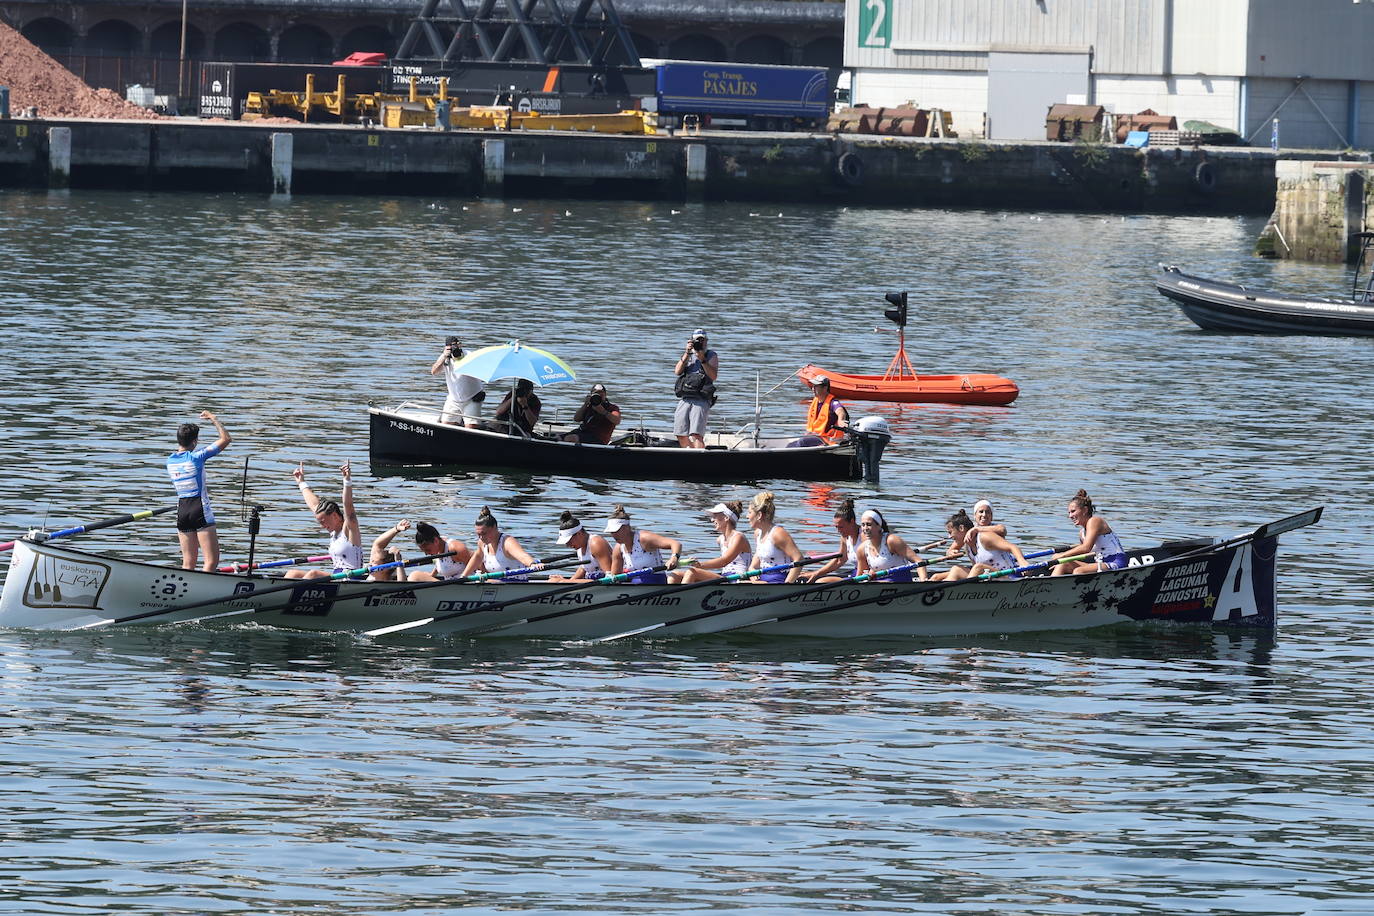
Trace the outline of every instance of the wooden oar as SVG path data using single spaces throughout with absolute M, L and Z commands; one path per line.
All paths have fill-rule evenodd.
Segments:
M 667 571 L 671 566 L 665 564 L 592 579 L 578 580 L 568 585 L 498 602 L 493 602 L 474 608 L 452 612 L 365 631 L 362 636 L 381 636 L 473 614 L 497 611 L 513 605 L 569 593 L 595 585 L 607 585 L 625 582 L 636 576 Z
M 230 600 L 246 600 L 293 589 L 315 582 L 324 582 L 370 571 L 421 564 L 454 554 L 454 550 L 441 553 L 333 574 L 327 579 L 293 579 L 283 584 L 248 593 L 230 595 L 112 619 L 92 622 L 76 629 L 117 625 L 223 603 Z M 357 595 L 348 595 L 348 600 L 361 597 L 377 597 L 408 590 L 419 590 L 457 582 L 480 582 L 554 568 L 579 560 L 575 554 L 564 554 L 537 562 L 534 566 L 497 573 L 479 573 L 459 579 L 438 580 L 431 582 L 401 582 L 373 588 Z M 248 608 L 194 618 L 200 620 L 240 614 L 259 613 L 289 607 L 289 603 L 260 608 Z
M 217 567 L 217 572 L 235 573 L 246 572 L 252 569 L 263 569 L 302 565 L 330 560 L 331 555 L 320 555 L 254 563 L 250 566 L 246 563 L 236 563 Z
M 1090 553 L 1077 555 L 1009 569 L 998 570 L 959 580 L 935 583 L 932 587 L 922 588 L 914 594 L 925 595 L 973 582 L 978 582 L 1047 568 L 1056 565 L 1086 559 L 1095 555 Z M 868 597 L 793 613 L 786 615 L 741 623 L 711 631 L 716 634 L 735 630 L 788 621 L 838 610 L 846 609 L 873 602 L 874 598 Z
M 703 587 L 725 583 L 744 581 L 771 572 L 784 571 L 814 563 L 827 561 L 842 555 L 836 553 L 828 555 L 804 557 L 800 560 L 775 566 L 749 570 L 699 582 L 669 586 L 642 594 L 636 594 L 586 606 L 564 609 L 518 620 L 460 631 L 456 635 L 474 635 L 480 633 L 496 632 L 567 616 L 599 610 L 632 602 L 648 600 L 668 594 L 677 595 Z
M 932 563 L 941 562 L 944 558 L 933 560 L 923 560 L 917 563 L 907 563 L 884 570 L 856 575 L 833 582 L 825 582 L 821 585 L 810 585 L 803 589 L 794 589 L 785 594 L 765 597 L 729 607 L 718 608 L 712 611 L 703 611 L 659 623 L 654 623 L 620 633 L 614 633 L 592 641 L 596 643 L 606 643 L 657 630 L 714 617 L 759 606 L 817 592 L 823 592 L 836 586 L 879 580 L 890 577 L 894 574 L 919 569 Z M 1032 563 L 1019 569 L 1001 570 L 951 582 L 941 582 L 933 589 L 921 589 L 922 593 L 933 591 L 963 582 L 971 582 L 1016 573 L 1027 570 L 1043 569 L 1049 563 Z M 849 603 L 845 603 L 843 607 L 854 607 L 872 602 L 872 596 Z M 822 608 L 811 612 L 820 612 Z
M 132 513 L 96 522 L 63 529 L 44 535 L 42 540 L 48 540 L 76 535 L 95 530 L 141 520 L 176 510 L 177 506 L 173 505 L 150 510 Z M 0 543 L 0 552 L 11 550 L 18 541 L 13 540 L 9 542 Z

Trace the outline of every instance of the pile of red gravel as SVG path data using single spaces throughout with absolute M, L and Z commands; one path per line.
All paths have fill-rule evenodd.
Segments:
M 154 119 L 162 116 L 127 101 L 111 90 L 92 88 L 56 61 L 45 54 L 14 29 L 0 21 L 0 86 L 9 86 L 11 115 L 17 115 L 31 107 L 36 107 L 38 117 L 49 118 Z

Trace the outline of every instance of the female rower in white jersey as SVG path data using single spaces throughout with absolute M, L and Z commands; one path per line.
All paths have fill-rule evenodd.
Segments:
M 775 523 L 775 499 L 772 491 L 763 491 L 756 495 L 751 502 L 748 511 L 748 521 L 754 533 L 753 554 L 749 569 L 754 570 L 770 568 L 786 564 L 795 564 L 805 558 L 801 550 L 784 527 Z M 758 581 L 770 583 L 795 582 L 802 572 L 801 566 L 793 565 L 790 569 L 765 572 L 758 577 Z
M 611 546 L 602 535 L 589 533 L 571 511 L 565 510 L 561 513 L 557 538 L 557 544 L 569 546 L 576 552 L 579 563 L 572 575 L 568 577 L 557 575 L 550 576 L 550 581 L 561 581 L 598 579 L 608 574 L 613 562 Z
M 866 574 L 922 562 L 920 556 L 898 535 L 892 532 L 880 512 L 869 508 L 863 512 L 860 518 L 860 540 L 856 549 L 858 574 Z M 904 570 L 882 577 L 883 581 L 902 582 L 912 582 L 912 570 Z M 924 565 L 915 569 L 916 578 L 923 581 L 929 577 Z
M 1068 519 L 1077 526 L 1080 536 L 1080 543 L 1053 555 L 1052 560 L 1093 553 L 1095 559 L 1059 563 L 1054 566 L 1052 575 L 1056 576 L 1109 569 L 1119 569 L 1127 567 L 1127 559 L 1120 540 L 1103 517 L 1096 515 L 1093 502 L 1084 489 L 1080 489 L 1069 501 L 1067 511 Z
M 833 523 L 840 539 L 836 552 L 840 554 L 802 578 L 807 582 L 825 582 L 838 581 L 855 575 L 857 566 L 856 546 L 860 536 L 860 531 L 853 498 L 845 498 L 835 511 Z
M 1027 564 L 1021 549 L 994 532 L 990 527 L 979 528 L 962 508 L 948 519 L 946 528 L 951 540 L 945 559 L 965 559 L 967 563 L 955 565 L 945 572 L 933 575 L 930 579 L 952 581 L 979 575 L 988 572 L 1018 568 Z
M 680 541 L 634 526 L 628 513 L 622 505 L 616 505 L 607 522 L 604 531 L 613 542 L 610 572 L 614 575 L 664 566 L 671 569 L 677 566 L 683 549 Z M 669 578 L 665 571 L 652 572 L 641 572 L 627 580 L 637 584 L 668 584 Z M 670 552 L 666 562 L 662 556 L 665 550 Z
M 750 568 L 752 553 L 747 538 L 736 527 L 744 506 L 738 500 L 725 503 L 719 503 L 707 510 L 717 534 L 716 540 L 720 550 L 720 556 L 707 560 L 694 560 L 689 568 L 673 574 L 673 579 L 679 583 L 699 582 L 742 573 Z
M 516 569 L 541 568 L 536 560 L 525 551 L 516 538 L 501 531 L 495 518 L 487 506 L 483 506 L 474 524 L 477 545 L 461 574 L 465 577 L 479 571 L 489 573 L 506 573 Z M 528 580 L 527 573 L 516 576 L 503 576 L 499 581 L 523 582 Z
M 408 579 L 414 581 L 435 581 L 462 578 L 467 564 L 471 557 L 471 552 L 462 540 L 454 538 L 446 538 L 431 524 L 422 522 L 415 526 L 414 540 L 423 555 L 433 557 L 433 568 L 428 570 L 417 570 L 410 573 Z
M 350 464 L 346 461 L 341 468 L 342 482 L 342 506 L 332 500 L 321 500 L 306 483 L 302 462 L 292 473 L 305 503 L 312 512 L 321 528 L 330 535 L 328 551 L 332 561 L 334 573 L 357 570 L 363 566 L 360 525 L 353 503 Z M 331 575 L 323 570 L 302 570 L 294 569 L 283 574 L 287 578 L 321 578 Z

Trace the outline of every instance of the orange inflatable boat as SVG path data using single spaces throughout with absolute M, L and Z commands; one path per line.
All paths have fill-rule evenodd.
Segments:
M 1008 405 L 1018 397 L 1019 389 L 1015 382 L 1005 377 L 983 373 L 924 375 L 912 373 L 881 375 L 852 375 L 824 369 L 814 365 L 806 365 L 797 374 L 808 383 L 817 376 L 824 375 L 829 379 L 832 393 L 841 400 L 864 400 L 912 403 L 945 403 L 979 405 Z

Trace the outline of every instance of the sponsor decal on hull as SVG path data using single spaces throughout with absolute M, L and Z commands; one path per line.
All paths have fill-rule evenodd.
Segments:
M 23 604 L 32 608 L 58 608 L 95 609 L 99 607 L 99 597 L 110 577 L 110 567 L 105 564 L 41 554 L 35 551 L 34 559 L 24 591 Z

